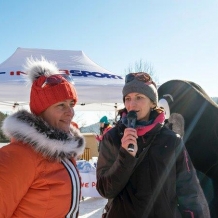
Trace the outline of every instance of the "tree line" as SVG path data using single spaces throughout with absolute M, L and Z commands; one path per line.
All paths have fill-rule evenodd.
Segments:
M 0 130 L 0 142 L 8 142 L 9 140 L 3 133 L 1 129 L 1 127 Z M 0 127 L 2 126 L 3 121 L 7 116 L 8 115 L 1 112 L 0 113 Z

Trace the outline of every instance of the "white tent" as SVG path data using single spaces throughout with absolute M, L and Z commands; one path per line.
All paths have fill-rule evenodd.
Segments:
M 76 89 L 78 93 L 79 100 L 76 109 L 79 110 L 112 110 L 116 107 L 122 106 L 122 88 L 124 84 L 124 79 L 120 76 L 114 74 L 98 65 L 86 56 L 83 51 L 62 50 L 40 49 L 17 48 L 14 54 L 1 64 L 0 65 L 0 111 L 6 107 L 10 107 L 18 105 L 21 106 L 28 105 L 29 100 L 30 86 L 27 85 L 22 71 L 27 57 L 31 57 L 40 59 L 42 56 L 49 60 L 56 62 L 59 69 L 71 74 L 73 78 Z

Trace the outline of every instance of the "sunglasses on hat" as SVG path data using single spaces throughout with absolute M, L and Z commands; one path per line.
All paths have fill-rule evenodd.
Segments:
M 73 79 L 70 75 L 66 74 L 54 74 L 56 75 L 52 75 L 46 78 L 45 82 L 43 83 L 41 87 L 43 88 L 44 87 L 47 85 L 54 86 L 59 84 L 66 80 L 71 83 L 74 84 Z
M 156 84 L 152 81 L 152 79 L 148 73 L 143 72 L 140 72 L 136 73 L 130 73 L 126 75 L 125 80 L 125 84 L 130 82 L 134 80 L 135 79 L 140 80 L 138 81 L 142 81 L 146 83 L 150 83 L 154 85 L 156 88 Z

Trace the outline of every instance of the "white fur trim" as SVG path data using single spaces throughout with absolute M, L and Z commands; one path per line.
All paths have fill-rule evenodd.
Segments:
M 50 61 L 46 60 L 42 55 L 41 60 L 39 59 L 34 59 L 32 56 L 26 59 L 26 64 L 22 67 L 24 67 L 24 71 L 29 80 L 32 82 L 37 78 L 40 76 L 44 75 L 44 76 L 48 77 L 55 74 L 59 74 L 60 73 L 59 70 L 56 65 L 58 64 L 55 62 Z
M 46 156 L 60 160 L 63 155 L 68 157 L 73 155 L 76 157 L 82 154 L 84 150 L 85 146 L 84 138 L 80 132 L 75 128 L 71 129 L 71 134 L 68 134 L 68 140 L 51 139 L 45 134 L 41 133 L 35 128 L 26 122 L 22 122 L 18 116 L 21 112 L 17 112 L 17 113 L 6 118 L 3 123 L 2 129 L 4 134 L 10 138 L 14 138 L 20 141 L 30 144 L 36 151 L 41 153 Z M 55 131 L 53 128 L 49 131 Z M 29 116 L 34 116 L 33 114 Z

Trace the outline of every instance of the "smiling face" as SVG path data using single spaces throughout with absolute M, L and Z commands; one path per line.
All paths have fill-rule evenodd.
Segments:
M 53 127 L 54 127 L 63 131 L 68 132 L 70 131 L 70 127 L 71 121 L 74 115 L 74 108 L 73 108 L 75 104 L 74 100 L 69 99 L 71 100 L 67 100 L 56 103 L 47 108 L 45 111 L 40 114 L 40 115 L 47 123 Z
M 125 96 L 125 108 L 126 108 L 128 112 L 132 110 L 136 111 L 137 113 L 137 120 L 141 120 L 148 121 L 149 119 L 151 109 L 155 107 L 155 104 L 146 96 L 142 94 L 138 93 L 129 93 L 129 94 Z

